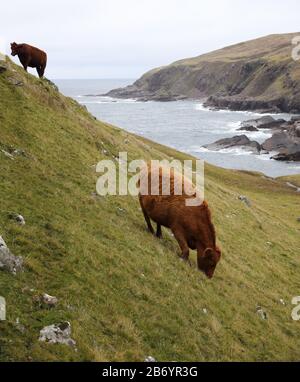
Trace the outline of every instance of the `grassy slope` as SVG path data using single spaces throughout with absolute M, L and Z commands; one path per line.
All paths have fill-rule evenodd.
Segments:
M 142 360 L 150 354 L 160 360 L 209 361 L 234 360 L 300 360 L 299 323 L 291 320 L 291 298 L 300 293 L 299 264 L 300 243 L 299 238 L 300 227 L 296 220 L 299 215 L 300 197 L 282 182 L 267 180 L 259 174 L 225 170 L 206 165 L 206 195 L 213 211 L 219 242 L 223 249 L 223 258 L 212 281 L 207 280 L 195 267 L 191 268 L 176 258 L 177 245 L 168 232 L 164 231 L 164 241 L 159 241 L 146 232 L 144 221 L 136 197 L 93 197 L 97 177 L 94 166 L 99 160 L 116 155 L 120 151 L 128 151 L 130 158 L 186 158 L 188 156 L 97 121 L 75 102 L 60 95 L 48 85 L 10 64 L 10 70 L 0 76 L 0 145 L 7 150 L 11 147 L 24 149 L 27 156 L 18 156 L 13 160 L 0 153 L 0 232 L 15 255 L 23 255 L 26 266 L 24 273 L 13 276 L 4 272 L 0 272 L 0 294 L 7 299 L 8 320 L 0 323 L 0 360 Z M 77 352 L 63 345 L 49 345 L 38 342 L 39 331 L 43 326 L 69 319 L 73 329 L 72 337 L 77 341 Z M 35 301 L 36 296 L 44 292 L 57 296 L 60 302 L 56 308 L 49 310 L 41 308 Z M 8 217 L 10 212 L 22 213 L 27 224 L 22 228 Z M 262 321 L 256 313 L 256 305 L 261 305 L 268 312 L 268 320 Z M 253 205 L 250 209 L 236 198 L 245 193 L 252 201 Z M 17 87 L 8 82 L 9 77 L 20 78 L 25 85 Z M 22 332 L 16 322 L 17 318 L 26 329 Z M 281 297 L 288 303 L 285 307 L 279 303 Z M 203 307 L 208 310 L 207 316 L 203 312 Z
M 251 40 L 236 44 L 205 54 L 192 58 L 181 60 L 174 63 L 177 64 L 183 64 L 196 65 L 202 62 L 224 61 L 233 62 L 243 59 L 249 60 L 258 58 L 261 59 L 267 59 L 277 61 L 280 59 L 285 59 L 291 55 L 292 43 L 292 39 L 297 36 L 299 36 L 299 33 L 290 33 L 286 34 L 274 34 Z

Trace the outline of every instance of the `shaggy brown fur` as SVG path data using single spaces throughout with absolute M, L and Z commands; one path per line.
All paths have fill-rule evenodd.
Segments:
M 26 72 L 28 67 L 32 67 L 36 69 L 40 78 L 43 77 L 47 62 L 47 54 L 43 51 L 39 49 L 24 43 L 20 44 L 13 42 L 11 45 L 11 52 L 12 56 L 18 55 L 20 61 Z
M 221 252 L 216 243 L 216 235 L 214 226 L 211 220 L 211 213 L 206 201 L 197 206 L 186 206 L 186 200 L 195 197 L 196 193 L 192 196 L 185 193 L 182 195 L 175 195 L 174 190 L 174 185 L 175 181 L 183 182 L 182 178 L 178 179 L 177 173 L 171 170 L 170 179 L 170 195 L 164 195 L 162 192 L 162 171 L 160 166 L 159 171 L 159 176 L 155 175 L 152 176 L 153 172 L 157 172 L 157 168 L 151 171 L 148 165 L 148 172 L 142 171 L 140 178 L 140 185 L 148 176 L 148 195 L 141 195 L 146 192 L 140 192 L 139 197 L 140 203 L 149 231 L 154 234 L 150 219 L 157 223 L 157 228 L 156 237 L 162 238 L 161 226 L 171 229 L 182 251 L 182 257 L 185 261 L 189 259 L 189 249 L 197 249 L 197 256 L 198 268 L 205 273 L 208 278 L 212 278 L 217 264 L 221 256 Z M 154 179 L 159 179 L 159 195 L 151 195 L 151 181 L 153 185 Z

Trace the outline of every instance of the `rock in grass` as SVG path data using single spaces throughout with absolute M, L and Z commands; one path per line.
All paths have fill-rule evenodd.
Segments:
M 156 359 L 151 356 L 149 356 L 145 358 L 144 362 L 157 362 Z
M 1 152 L 8 158 L 12 160 L 14 160 L 14 158 L 12 154 L 7 151 L 2 149 Z
M 13 85 L 16 86 L 23 86 L 24 84 L 24 82 L 19 79 L 15 77 L 8 77 L 7 80 L 9 82 Z
M 25 220 L 23 216 L 21 215 L 17 215 L 16 217 L 16 221 L 21 225 L 25 225 Z
M 6 71 L 7 69 L 7 65 L 5 61 L 5 57 L 0 53 L 0 73 L 2 73 Z
M 13 255 L 10 251 L 2 237 L 0 235 L 0 270 L 2 270 L 10 272 L 14 274 L 22 270 L 23 265 L 23 261 L 22 257 L 18 257 Z
M 54 307 L 58 302 L 58 301 L 57 297 L 49 295 L 45 293 L 43 294 L 41 299 L 44 304 L 50 307 Z
M 73 347 L 77 346 L 76 345 L 76 341 L 71 338 L 71 325 L 68 321 L 57 324 L 55 324 L 48 326 L 44 327 L 40 332 L 40 334 L 39 341 L 40 341 L 53 344 L 64 344 Z
M 16 321 L 15 326 L 18 331 L 22 333 L 25 333 L 26 329 L 25 326 L 21 324 L 19 318 L 17 318 Z
M 11 220 L 15 220 L 18 224 L 23 225 L 25 225 L 25 220 L 23 216 L 17 213 L 12 212 L 8 214 L 8 216 Z
M 256 312 L 260 317 L 261 319 L 266 320 L 267 320 L 268 316 L 267 318 L 267 313 L 262 309 L 263 308 L 259 306 L 256 308 Z
M 4 297 L 0 296 L 0 321 L 5 321 L 6 319 L 6 301 Z
M 238 198 L 239 200 L 243 202 L 249 207 L 251 207 L 251 203 L 249 199 L 245 196 L 244 195 L 240 195 Z
M 58 92 L 59 90 L 59 89 L 56 84 L 47 78 L 44 77 L 43 80 L 45 82 L 54 89 L 54 91 Z

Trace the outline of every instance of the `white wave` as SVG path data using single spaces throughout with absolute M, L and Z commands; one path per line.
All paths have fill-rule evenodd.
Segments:
M 273 134 L 272 131 L 264 129 L 265 130 L 261 130 L 252 132 L 245 132 L 248 138 L 252 140 L 263 141 L 267 139 L 272 137 Z M 243 131 L 239 131 L 242 133 L 243 133 Z
M 199 148 L 191 149 L 189 151 L 198 153 L 205 152 L 216 153 L 225 154 L 238 155 L 236 156 L 243 155 L 255 155 L 252 151 L 245 149 L 234 147 L 236 148 L 226 148 L 219 150 L 214 150 L 208 149 L 204 147 L 197 147 Z
M 271 156 L 273 156 L 269 153 L 270 154 L 263 154 L 263 153 L 259 155 L 256 155 L 257 158 L 264 161 L 268 161 L 271 160 Z
M 242 114 L 251 116 L 256 117 L 271 116 L 277 119 L 282 118 L 287 118 L 293 116 L 293 114 L 281 113 L 261 113 L 253 111 L 247 110 L 245 111 L 241 110 L 241 111 L 226 109 L 216 109 L 204 106 L 204 104 L 202 103 L 199 103 L 195 104 L 195 109 L 201 111 L 209 112 L 224 113 L 229 113 Z
M 79 102 L 82 104 L 95 104 L 112 103 L 129 104 L 133 104 L 140 103 L 142 102 L 135 99 L 123 99 L 115 98 L 107 96 L 94 96 L 92 101 L 88 100 L 90 101 L 84 100 Z M 79 96 L 82 98 L 87 97 L 85 96 Z
M 296 165 L 288 166 L 288 169 L 299 170 L 300 173 L 300 166 L 295 164 Z M 300 190 L 300 188 L 298 189 L 299 190 Z M 300 192 L 300 191 L 297 191 L 299 192 Z
M 233 129 L 238 129 L 240 126 L 242 121 L 239 121 L 235 122 L 230 122 L 226 125 L 229 127 Z
M 264 115 L 263 113 L 257 113 L 250 111 L 237 111 L 226 109 L 217 109 L 204 106 L 203 102 L 195 105 L 195 109 L 201 111 L 209 112 L 222 113 L 234 113 L 252 115 L 258 115 L 262 116 Z M 265 115 L 272 115 L 270 113 L 269 114 L 265 114 Z
M 243 134 L 247 135 L 248 138 L 252 140 L 262 141 L 267 139 L 271 137 L 273 133 L 272 134 L 272 130 L 268 129 L 260 129 L 257 131 L 255 131 L 239 130 L 241 123 L 242 122 L 230 122 L 225 126 L 229 127 L 228 132 L 233 133 L 235 133 L 235 135 Z
M 195 104 L 195 109 L 198 110 L 208 112 L 214 111 L 210 109 L 211 108 L 205 107 L 203 103 L 199 103 L 201 104 Z

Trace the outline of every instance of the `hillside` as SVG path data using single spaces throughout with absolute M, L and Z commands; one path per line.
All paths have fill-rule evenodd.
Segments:
M 213 279 L 209 280 L 195 268 L 181 262 L 176 255 L 179 247 L 166 229 L 162 242 L 148 234 L 136 197 L 99 197 L 95 195 L 96 174 L 95 165 L 99 160 L 117 156 L 120 151 L 127 151 L 129 158 L 188 158 L 186 155 L 98 121 L 76 102 L 63 96 L 47 80 L 39 80 L 8 61 L 0 72 L 0 201 L 0 234 L 14 255 L 24 258 L 24 271 L 14 275 L 0 269 L 0 295 L 7 299 L 7 321 L 0 321 L 0 361 L 143 361 L 147 355 L 162 361 L 234 361 L 299 360 L 299 323 L 291 319 L 291 299 L 300 292 L 299 266 L 300 198 L 293 188 L 287 186 L 285 179 L 274 180 L 255 173 L 225 170 L 206 164 L 206 197 L 211 207 L 223 256 Z M 67 321 L 71 323 L 73 337 L 77 349 L 64 345 L 39 342 L 39 332 L 44 326 Z M 43 292 L 58 297 L 58 304 L 51 309 L 41 304 L 39 298 Z M 12 217 L 17 213 L 25 217 L 26 225 L 19 225 Z M 252 202 L 250 207 L 237 198 L 244 194 Z M 256 312 L 259 305 L 267 314 L 266 321 Z M 287 178 L 289 182 L 300 184 L 300 176 Z
M 145 74 L 132 85 L 122 89 L 117 89 L 110 92 L 109 96 L 124 98 L 136 98 L 146 100 L 156 100 L 165 101 L 189 98 L 205 98 L 209 97 L 208 106 L 234 109 L 235 110 L 260 110 L 292 112 L 300 113 L 300 63 L 292 59 L 292 38 L 300 34 L 292 34 L 272 35 L 231 46 L 197 57 L 178 61 L 170 65 L 155 69 Z

